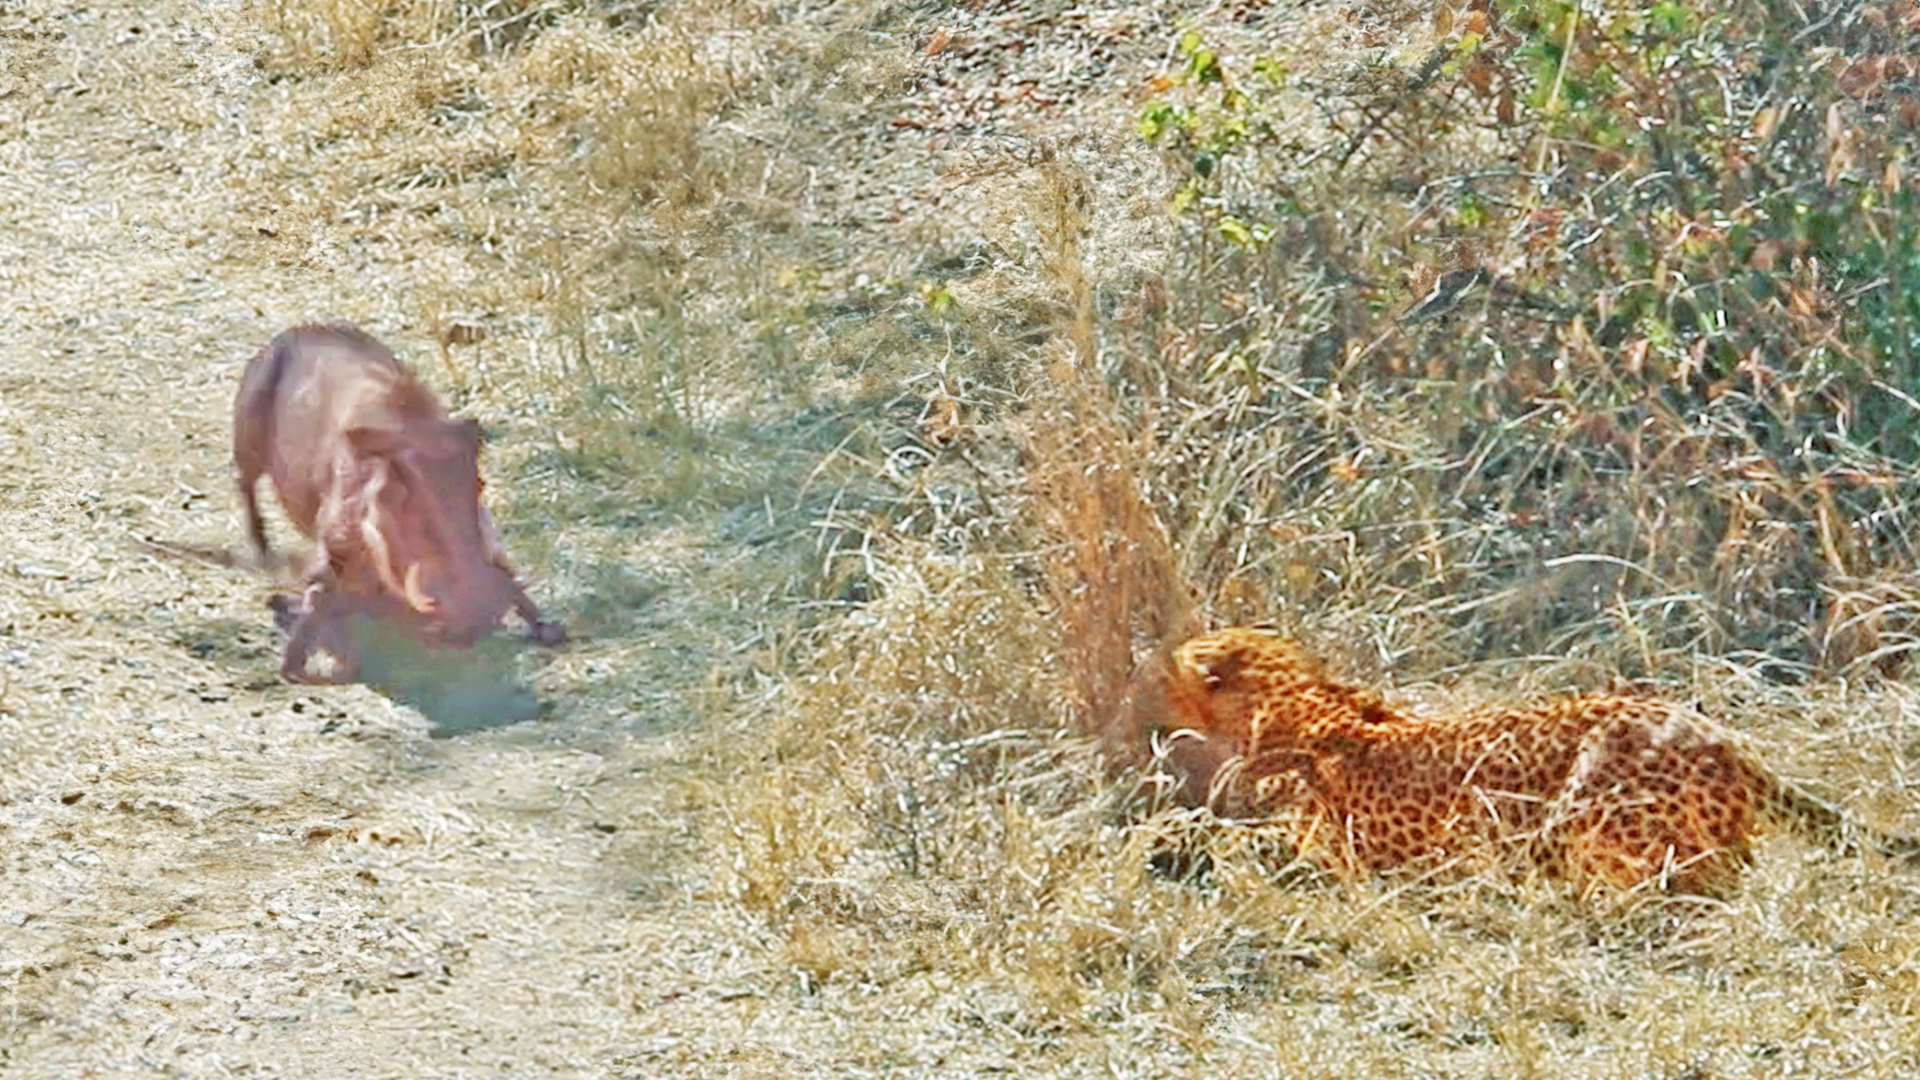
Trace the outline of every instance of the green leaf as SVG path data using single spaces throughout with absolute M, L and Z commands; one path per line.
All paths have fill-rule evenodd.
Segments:
M 1660 0 L 1649 9 L 1650 20 L 1655 28 L 1669 36 L 1677 37 L 1686 33 L 1690 19 L 1689 12 L 1675 0 Z
M 925 307 L 935 314 L 946 314 L 952 311 L 957 302 L 947 286 L 929 281 L 922 281 L 920 289 Z
M 1259 246 L 1252 230 L 1236 218 L 1224 216 L 1217 224 L 1218 230 L 1225 239 L 1241 248 L 1251 250 Z
M 1156 99 L 1148 102 L 1142 108 L 1137 128 L 1142 137 L 1151 142 L 1157 142 L 1176 118 L 1176 108 L 1164 101 Z
M 1190 77 L 1196 81 L 1219 83 L 1223 81 L 1224 76 L 1219 64 L 1217 54 L 1211 49 L 1201 48 L 1193 54 L 1190 63 Z

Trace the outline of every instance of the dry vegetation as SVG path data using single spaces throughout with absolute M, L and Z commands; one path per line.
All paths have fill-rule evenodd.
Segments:
M 1339 882 L 1292 863 L 1278 838 L 1173 807 L 1149 760 L 1164 648 L 1205 625 L 1274 621 L 1421 709 L 1633 677 L 1690 697 L 1761 743 L 1773 764 L 1882 827 L 1920 831 L 1907 776 L 1920 747 L 1914 672 L 1920 388 L 1915 199 L 1920 17 L 1908 3 L 1567 5 L 1550 0 L 1217 6 L 429 0 L 79 6 L 0 0 L 0 530 L 0 1072 L 10 1075 L 1151 1076 L 1901 1077 L 1920 1071 L 1920 874 L 1774 842 L 1734 897 L 1573 896 L 1559 883 L 1500 874 Z M 490 437 L 484 465 L 508 546 L 580 640 L 556 655 L 487 653 L 538 692 L 539 723 L 468 715 L 469 700 L 281 686 L 258 578 L 172 557 L 173 545 L 233 545 L 224 413 L 241 360 L 281 325 L 349 317 L 397 344 Z M 1444 272 L 1482 280 L 1447 314 L 1396 321 Z

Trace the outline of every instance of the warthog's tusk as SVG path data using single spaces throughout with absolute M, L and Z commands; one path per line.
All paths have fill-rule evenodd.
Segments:
M 420 585 L 420 566 L 417 562 L 410 565 L 405 575 L 402 594 L 411 607 L 423 614 L 429 614 L 436 608 L 436 601 L 431 597 L 426 595 Z
M 376 502 L 369 506 L 360 528 L 361 539 L 375 571 L 383 586 L 395 595 L 405 595 L 403 585 L 394 573 L 391 552 L 381 527 L 379 506 Z

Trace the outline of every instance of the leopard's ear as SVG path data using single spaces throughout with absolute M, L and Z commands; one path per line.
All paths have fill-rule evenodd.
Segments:
M 1201 665 L 1205 673 L 1204 681 L 1209 690 L 1218 690 L 1229 680 L 1238 677 L 1245 663 L 1238 654 L 1227 654 L 1210 659 Z
M 1362 723 L 1370 725 L 1381 724 L 1392 718 L 1384 698 L 1378 691 L 1370 689 L 1355 691 L 1354 702 Z

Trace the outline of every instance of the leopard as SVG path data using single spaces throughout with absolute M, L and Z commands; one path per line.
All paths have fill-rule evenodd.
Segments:
M 1263 628 L 1229 628 L 1186 641 L 1172 652 L 1166 687 L 1172 737 L 1202 740 L 1212 757 L 1206 799 L 1220 816 L 1281 821 L 1297 855 L 1346 878 L 1412 867 L 1485 863 L 1489 856 L 1571 881 L 1583 889 L 1649 887 L 1717 896 L 1737 887 L 1752 862 L 1755 837 L 1777 828 L 1838 850 L 1855 850 L 1865 835 L 1885 854 L 1913 859 L 1920 841 L 1872 832 L 1834 806 L 1775 775 L 1746 741 L 1696 708 L 1639 689 L 1591 691 L 1428 718 L 1395 708 L 1378 691 L 1342 682 L 1298 642 Z

